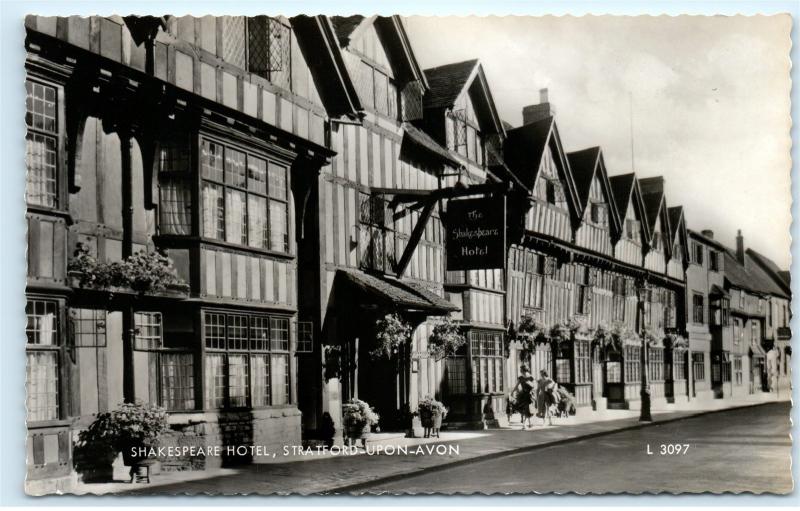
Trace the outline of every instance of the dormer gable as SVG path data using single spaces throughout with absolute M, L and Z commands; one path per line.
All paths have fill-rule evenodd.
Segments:
M 427 88 L 427 81 L 417 61 L 409 42 L 402 20 L 396 16 L 387 17 L 371 16 L 352 16 L 348 17 L 332 17 L 331 21 L 344 56 L 348 71 L 358 95 L 361 104 L 364 109 L 397 120 L 414 120 L 422 117 L 422 98 Z
M 671 233 L 670 240 L 670 244 L 672 248 L 670 254 L 672 258 L 680 257 L 683 262 L 688 262 L 689 258 L 688 246 L 688 238 L 685 220 L 684 210 L 682 206 L 668 207 L 667 209 L 670 221 Z
M 650 230 L 639 184 L 634 173 L 610 177 L 610 181 L 621 222 L 620 239 L 626 239 L 644 248 L 650 243 Z
M 569 164 L 561 142 L 556 124 L 552 116 L 508 131 L 504 151 L 504 158 L 509 167 L 526 187 L 531 190 L 531 197 L 535 200 L 547 202 L 568 212 L 573 230 L 579 226 L 581 217 L 576 187 Z
M 620 228 L 620 221 L 604 162 L 603 154 L 600 147 L 592 147 L 582 150 L 568 153 L 567 156 L 576 186 L 578 198 L 578 205 L 582 223 L 587 223 L 604 228 L 617 236 Z

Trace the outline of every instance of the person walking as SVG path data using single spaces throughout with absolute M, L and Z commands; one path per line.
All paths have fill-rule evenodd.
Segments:
M 547 372 L 543 370 L 540 373 L 540 377 L 537 383 L 537 391 L 536 402 L 538 406 L 538 414 L 543 420 L 542 425 L 545 425 L 545 422 L 552 426 L 552 420 L 551 407 L 558 402 L 555 397 L 556 383 L 549 377 Z
M 511 410 L 520 413 L 522 425 L 522 430 L 526 429 L 526 422 L 532 427 L 531 420 L 533 413 L 535 381 L 527 365 L 521 365 L 521 373 L 518 379 L 518 383 L 512 391 L 509 397 L 509 403 L 511 406 Z

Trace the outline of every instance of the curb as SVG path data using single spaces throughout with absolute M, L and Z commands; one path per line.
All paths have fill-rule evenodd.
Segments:
M 666 424 L 713 414 L 762 406 L 784 402 L 782 401 L 770 401 L 761 403 L 751 403 L 713 410 L 704 410 L 684 416 L 646 422 L 609 430 L 555 440 L 538 444 L 510 449 L 464 459 L 429 467 L 414 469 L 405 472 L 377 478 L 368 481 L 340 486 L 308 495 L 334 495 L 350 494 L 361 491 L 360 495 L 381 495 L 381 493 L 362 491 L 379 484 L 389 483 L 412 477 L 433 473 L 455 467 L 486 461 L 520 453 L 528 452 L 594 438 Z

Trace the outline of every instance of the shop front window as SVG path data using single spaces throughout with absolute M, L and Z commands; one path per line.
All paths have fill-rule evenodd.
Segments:
M 206 409 L 274 406 L 288 404 L 291 398 L 290 383 L 290 332 L 289 319 L 285 317 L 237 313 L 205 312 L 203 329 L 206 352 L 205 359 L 205 405 Z

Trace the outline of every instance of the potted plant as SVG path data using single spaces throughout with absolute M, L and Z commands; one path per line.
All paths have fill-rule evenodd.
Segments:
M 437 361 L 453 355 L 466 343 L 466 339 L 462 331 L 460 324 L 448 316 L 434 326 L 433 330 L 428 340 L 428 352 Z
M 439 438 L 439 431 L 442 425 L 442 421 L 446 416 L 448 411 L 443 403 L 428 396 L 418 404 L 418 412 L 422 425 L 425 430 L 424 437 L 428 439 L 431 435 Z
M 346 436 L 348 440 L 353 441 L 361 439 L 363 445 L 371 431 L 371 427 L 378 424 L 379 416 L 369 404 L 356 398 L 352 398 L 348 403 L 343 404 L 343 423 Z
M 112 472 L 112 465 L 118 454 L 122 452 L 124 464 L 131 467 L 131 477 L 137 472 L 141 463 L 145 462 L 148 458 L 140 451 L 152 445 L 159 435 L 168 429 L 167 416 L 164 408 L 138 403 L 124 403 L 117 409 L 99 414 L 86 430 L 80 432 L 78 442 L 75 448 L 77 458 L 81 458 L 83 472 L 88 472 L 89 478 L 110 477 Z
M 406 321 L 397 313 L 389 313 L 377 321 L 375 327 L 375 335 L 377 347 L 369 353 L 374 358 L 390 358 L 392 354 L 396 352 L 400 345 L 408 341 L 411 335 L 412 331 L 410 324 Z

